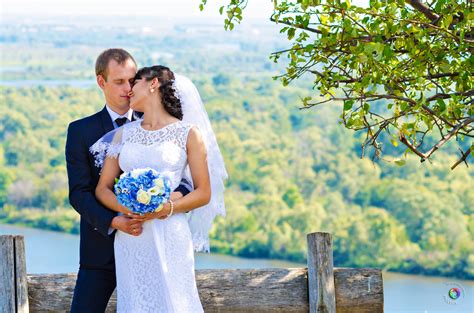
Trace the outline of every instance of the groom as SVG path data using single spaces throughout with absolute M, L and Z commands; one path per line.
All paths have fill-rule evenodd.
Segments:
M 100 111 L 88 117 L 72 122 L 68 127 L 66 147 L 66 157 L 69 186 L 69 199 L 71 204 L 81 217 L 80 226 L 80 266 L 78 274 L 71 308 L 71 312 L 104 312 L 110 297 L 116 286 L 114 251 L 114 230 L 119 230 L 138 237 L 142 231 L 142 221 L 119 215 L 101 205 L 95 197 L 95 189 L 99 179 L 100 169 L 94 166 L 94 158 L 89 152 L 89 147 L 109 131 L 135 119 L 136 115 L 129 107 L 130 100 L 128 94 L 131 90 L 131 84 L 137 70 L 136 62 L 128 52 L 122 49 L 108 49 L 100 54 L 96 62 L 96 76 L 98 85 L 102 89 L 106 103 L 105 107 Z M 180 185 L 172 195 L 173 200 L 185 195 L 190 192 L 184 185 Z

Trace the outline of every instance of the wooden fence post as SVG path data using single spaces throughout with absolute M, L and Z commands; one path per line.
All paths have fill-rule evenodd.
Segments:
M 309 305 L 310 313 L 336 313 L 335 286 L 334 281 L 333 262 L 332 239 L 330 233 L 316 232 L 307 235 L 308 255 L 307 261 L 308 263 L 308 281 Z
M 23 236 L 1 235 L 0 240 L 0 313 L 25 313 L 29 312 L 27 285 L 26 263 L 25 256 L 25 248 Z

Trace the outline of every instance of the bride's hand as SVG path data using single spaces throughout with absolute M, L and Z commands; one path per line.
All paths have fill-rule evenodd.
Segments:
M 139 221 L 143 222 L 148 220 L 146 214 L 141 214 L 130 212 L 126 214 L 129 218 Z
M 172 192 L 170 196 L 170 200 L 174 202 L 175 201 L 179 200 L 179 199 L 183 198 L 183 194 L 182 193 L 178 191 L 179 192 Z
M 123 205 L 119 204 L 118 205 L 118 206 L 116 210 L 114 210 L 125 215 L 130 216 L 136 214 L 127 207 Z
M 154 219 L 163 219 L 167 218 L 169 213 L 170 213 L 171 209 L 169 202 L 168 202 L 164 204 L 162 209 L 156 212 L 142 214 L 144 215 L 133 214 L 133 218 L 139 219 L 143 221 L 146 221 Z
M 154 218 L 162 219 L 166 219 L 171 211 L 171 204 L 168 202 L 166 202 L 163 206 L 163 208 L 159 211 L 154 213 L 156 217 Z

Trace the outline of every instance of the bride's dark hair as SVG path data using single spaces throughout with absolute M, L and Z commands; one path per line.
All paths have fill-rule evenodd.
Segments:
M 159 91 L 161 96 L 161 100 L 165 110 L 171 115 L 181 120 L 183 119 L 182 107 L 180 99 L 176 95 L 176 91 L 173 85 L 175 78 L 174 73 L 167 67 L 159 65 L 154 66 L 141 68 L 136 74 L 135 79 L 147 79 L 145 80 L 150 81 L 157 77 L 160 84 Z

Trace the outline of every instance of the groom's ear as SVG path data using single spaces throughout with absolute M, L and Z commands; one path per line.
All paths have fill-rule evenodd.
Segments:
M 103 89 L 105 85 L 105 81 L 106 82 L 103 76 L 99 74 L 99 75 L 96 76 L 96 79 L 97 83 L 101 89 Z

